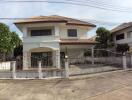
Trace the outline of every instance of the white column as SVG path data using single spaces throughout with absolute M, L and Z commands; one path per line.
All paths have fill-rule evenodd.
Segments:
M 43 77 L 42 70 L 41 61 L 38 62 L 38 67 L 39 79 L 42 79 Z
M 23 51 L 23 70 L 27 70 L 28 68 L 28 62 L 29 64 L 28 59 L 29 61 L 28 56 L 28 52 L 27 51 Z
M 59 26 L 55 26 L 55 36 L 59 36 Z
M 16 77 L 16 61 L 12 61 L 11 64 L 12 62 L 11 66 L 12 64 L 12 78 L 15 79 Z
M 23 38 L 27 37 L 28 35 L 27 36 L 28 31 L 27 33 L 27 28 L 25 27 L 24 26 L 22 30 L 23 32 Z
M 91 54 L 92 60 L 92 64 L 94 64 L 94 47 L 92 47 L 91 50 Z
M 60 50 L 56 50 L 56 56 L 55 54 L 56 58 L 55 60 L 56 62 L 56 67 L 59 68 L 60 68 Z
M 123 69 L 126 70 L 127 69 L 127 65 L 126 56 L 127 55 L 123 54 Z
M 53 50 L 52 55 L 53 66 L 56 67 L 56 59 L 55 61 L 56 57 L 56 52 L 54 51 Z
M 28 52 L 27 57 L 28 55 L 28 68 L 31 68 L 31 52 Z
M 124 36 L 126 40 L 127 38 L 127 32 L 124 32 Z

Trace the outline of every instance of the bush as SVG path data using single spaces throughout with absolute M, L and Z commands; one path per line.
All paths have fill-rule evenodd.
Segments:
M 128 51 L 129 51 L 129 47 L 128 44 L 118 44 L 116 48 L 116 51 L 122 53 L 122 54 Z

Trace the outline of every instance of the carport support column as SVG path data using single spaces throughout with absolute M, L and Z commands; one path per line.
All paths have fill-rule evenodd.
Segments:
M 124 52 L 123 57 L 123 69 L 126 70 L 127 69 L 127 65 L 126 54 Z
M 28 59 L 28 51 L 23 51 L 23 70 L 27 70 L 28 68 L 28 62 L 29 64 Z
M 94 64 L 94 47 L 92 47 L 91 50 L 91 54 L 92 60 L 92 64 Z
M 56 62 L 56 67 L 59 68 L 60 68 L 60 50 L 56 50 L 56 56 L 55 54 L 56 58 L 55 56 L 56 60 L 55 58 Z

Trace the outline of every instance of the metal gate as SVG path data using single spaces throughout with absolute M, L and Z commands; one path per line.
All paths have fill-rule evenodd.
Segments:
M 126 60 L 127 66 L 128 68 L 132 68 L 132 53 L 127 53 L 126 56 Z
M 113 52 L 109 50 L 101 49 L 96 49 L 92 50 L 90 49 L 86 51 L 83 56 L 78 58 L 79 57 L 76 57 L 68 58 L 69 63 L 70 75 L 74 75 L 87 74 L 96 73 L 110 71 L 119 70 L 123 69 L 123 55 L 119 53 Z

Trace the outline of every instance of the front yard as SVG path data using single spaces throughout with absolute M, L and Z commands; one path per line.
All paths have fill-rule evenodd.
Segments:
M 66 79 L 61 79 L 63 80 L 58 79 L 50 80 L 0 80 L 0 100 L 132 100 L 132 71 L 128 71 L 124 72 L 114 72 L 102 74 L 92 75 L 78 78 Z

